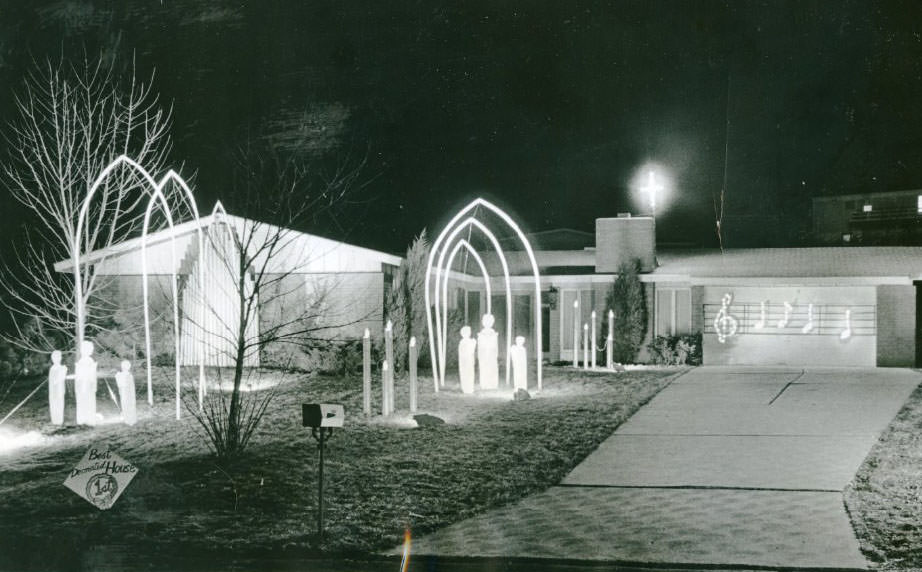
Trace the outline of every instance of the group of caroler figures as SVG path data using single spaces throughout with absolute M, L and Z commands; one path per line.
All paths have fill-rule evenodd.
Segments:
M 48 374 L 50 416 L 52 424 L 63 425 L 66 387 L 66 380 L 70 379 L 74 380 L 74 391 L 76 406 L 76 425 L 96 425 L 98 420 L 96 409 L 97 379 L 97 363 L 92 357 L 94 347 L 92 342 L 82 341 L 80 348 L 80 357 L 74 367 L 74 374 L 68 375 L 67 366 L 61 364 L 62 354 L 57 350 L 51 353 L 52 364 Z M 137 421 L 135 387 L 133 376 L 130 372 L 130 363 L 125 359 L 121 364 L 121 371 L 115 374 L 119 395 L 119 404 L 123 421 L 129 425 L 134 425 Z
M 494 390 L 498 388 L 498 334 L 493 328 L 495 318 L 490 314 L 484 314 L 481 322 L 483 327 L 475 339 L 471 338 L 471 329 L 468 325 L 460 329 L 461 338 L 458 349 L 459 374 L 461 390 L 465 393 L 473 393 L 475 389 L 475 356 L 479 372 L 480 390 Z M 509 350 L 514 388 L 527 390 L 527 356 L 524 344 L 526 338 L 519 336 L 515 338 L 515 344 Z

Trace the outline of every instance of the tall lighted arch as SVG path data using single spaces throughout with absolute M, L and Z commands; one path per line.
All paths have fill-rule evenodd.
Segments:
M 180 380 L 178 338 L 178 295 L 177 291 L 174 225 L 169 205 L 162 191 L 166 184 L 171 181 L 178 182 L 184 191 L 184 196 L 189 203 L 194 214 L 201 248 L 202 240 L 197 208 L 191 190 L 185 182 L 176 172 L 171 170 L 158 183 L 145 168 L 122 153 L 101 171 L 87 193 L 79 212 L 74 242 L 74 252 L 75 306 L 78 331 L 83 331 L 85 323 L 80 255 L 81 242 L 85 224 L 91 202 L 99 188 L 117 167 L 126 166 L 141 176 L 148 185 L 150 197 L 145 214 L 141 243 L 142 263 L 142 287 L 144 294 L 145 334 L 147 372 L 148 402 L 152 404 L 152 385 L 150 363 L 150 346 L 146 246 L 149 222 L 153 207 L 158 201 L 163 211 L 170 231 L 172 263 L 172 289 L 174 312 L 174 333 L 176 340 L 175 366 L 176 402 L 176 418 L 180 419 Z M 204 366 L 200 363 L 200 397 L 204 382 Z M 204 405 L 200 399 L 200 408 Z
M 512 329 L 511 294 L 511 283 L 507 260 L 495 235 L 481 222 L 473 217 L 469 217 L 454 229 L 445 241 L 446 247 L 442 249 L 438 262 L 437 271 L 437 280 L 435 292 L 436 324 L 436 334 L 439 353 L 439 384 L 444 387 L 447 340 L 447 283 L 451 265 L 445 266 L 445 256 L 448 247 L 460 232 L 471 227 L 476 227 L 487 237 L 498 254 L 501 264 L 505 281 L 507 316 L 507 341 Z M 505 374 L 507 386 L 510 378 L 510 361 L 509 346 L 507 342 L 504 353 L 506 360 Z M 440 285 L 445 291 L 445 299 L 443 303 L 442 312 L 439 312 L 439 303 Z
M 187 203 L 191 208 L 193 217 L 196 222 L 195 228 L 197 236 L 199 260 L 204 255 L 204 238 L 200 220 L 200 215 L 194 195 L 187 183 L 176 171 L 170 169 L 161 179 L 158 185 L 161 190 L 169 183 L 175 183 L 181 188 Z M 204 369 L 205 355 L 205 343 L 204 336 L 199 336 L 201 352 L 199 363 L 199 410 L 203 411 L 203 401 L 206 389 Z M 199 294 L 200 300 L 204 300 L 204 264 L 198 263 L 199 281 Z M 204 302 L 200 302 L 199 306 L 200 314 L 200 324 L 204 322 L 205 310 Z M 145 229 L 145 237 L 147 232 Z
M 437 377 L 444 369 L 444 361 L 436 351 L 436 334 L 440 333 L 433 327 L 432 308 L 430 304 L 431 278 L 433 263 L 446 247 L 446 237 L 451 234 L 458 223 L 466 216 L 479 207 L 483 207 L 499 217 L 515 234 L 524 247 L 532 269 L 535 288 L 535 356 L 537 368 L 537 381 L 539 392 L 542 388 L 543 379 L 542 370 L 542 356 L 543 352 L 541 336 L 542 325 L 541 314 L 541 291 L 540 276 L 536 259 L 532 248 L 526 237 L 519 227 L 512 218 L 499 208 L 483 198 L 477 198 L 457 213 L 439 235 L 434 242 L 428 258 L 425 279 L 425 289 L 427 324 L 429 336 L 430 352 L 433 362 L 433 377 Z M 441 277 L 441 268 L 436 268 L 437 279 Z M 438 381 L 436 381 L 436 392 L 438 389 Z

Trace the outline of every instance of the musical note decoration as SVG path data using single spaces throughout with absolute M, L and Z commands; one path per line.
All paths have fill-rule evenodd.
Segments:
M 729 307 L 732 301 L 732 293 L 725 293 L 722 299 L 722 306 L 715 318 L 714 323 L 714 328 L 720 343 L 725 343 L 728 338 L 736 334 L 738 327 L 738 323 L 737 319 L 729 314 Z
M 802 333 L 806 334 L 812 331 L 814 327 L 813 312 L 813 305 L 811 302 L 808 306 L 808 315 L 807 322 L 801 329 Z
M 758 322 L 753 325 L 753 329 L 760 330 L 764 328 L 766 323 L 766 301 L 760 301 L 760 317 Z
M 784 314 L 782 319 L 778 321 L 777 326 L 778 329 L 782 329 L 786 328 L 790 321 L 791 315 L 793 311 L 793 306 L 789 302 L 785 301 L 784 304 Z
M 845 329 L 839 334 L 840 340 L 846 340 L 850 338 L 852 334 L 851 325 L 850 321 L 851 313 L 850 309 L 845 310 Z

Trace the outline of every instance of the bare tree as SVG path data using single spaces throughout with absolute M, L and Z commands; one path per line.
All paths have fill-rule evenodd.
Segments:
M 327 218 L 342 226 L 342 214 L 354 193 L 363 186 L 359 176 L 363 163 L 336 168 L 331 174 L 315 170 L 313 165 L 281 159 L 271 151 L 249 152 L 242 155 L 227 208 L 231 214 L 216 212 L 208 228 L 205 254 L 198 262 L 207 265 L 210 283 L 204 291 L 205 300 L 192 301 L 199 289 L 186 287 L 182 318 L 198 336 L 205 336 L 209 362 L 224 364 L 229 370 L 230 383 L 222 391 L 210 392 L 201 411 L 196 401 L 186 400 L 187 406 L 204 430 L 218 458 L 231 458 L 244 450 L 275 392 L 272 381 L 265 386 L 260 361 L 270 348 L 288 345 L 303 349 L 334 342 L 328 334 L 341 327 L 367 318 L 350 312 L 336 313 L 331 295 L 340 285 L 308 276 L 315 258 L 332 254 L 309 244 L 304 233 L 295 230 Z M 194 324 L 196 303 L 206 304 L 206 324 Z
M 170 148 L 170 110 L 163 108 L 151 86 L 153 77 L 146 83 L 137 79 L 133 66 L 126 80 L 119 79 L 112 64 L 92 63 L 86 57 L 79 63 L 45 61 L 30 74 L 16 100 L 18 116 L 9 123 L 5 132 L 9 153 L 0 168 L 3 185 L 33 216 L 35 223 L 10 259 L 3 264 L 3 302 L 13 316 L 14 330 L 8 341 L 32 351 L 47 351 L 67 338 L 79 345 L 84 336 L 94 336 L 117 306 L 96 295 L 106 282 L 90 265 L 69 277 L 54 271 L 54 262 L 73 259 L 79 254 L 110 246 L 137 234 L 148 197 L 147 182 L 131 168 L 117 168 L 101 183 L 87 213 L 83 232 L 77 236 L 78 217 L 84 200 L 97 177 L 119 155 L 126 154 L 153 174 L 162 171 Z M 81 280 L 82 294 L 77 300 L 76 279 Z

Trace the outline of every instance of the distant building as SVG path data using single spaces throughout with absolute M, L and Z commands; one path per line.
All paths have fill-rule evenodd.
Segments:
M 897 191 L 853 194 L 813 198 L 813 238 L 816 243 L 822 245 L 922 245 L 922 190 L 904 190 Z

